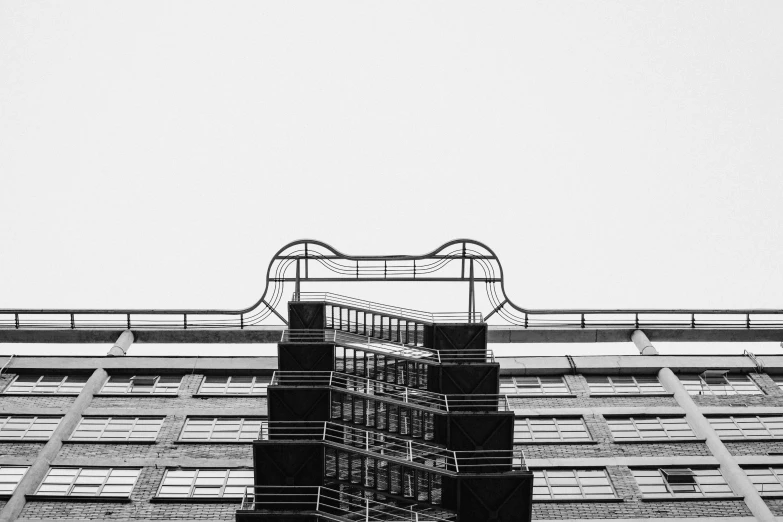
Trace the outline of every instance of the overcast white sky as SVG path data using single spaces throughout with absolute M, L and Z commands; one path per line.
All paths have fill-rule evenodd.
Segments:
M 300 237 L 318 238 L 350 254 L 419 254 L 457 236 L 479 239 L 497 251 L 506 270 L 508 292 L 518 305 L 530 307 L 782 307 L 783 140 L 783 3 L 777 1 L 429 2 L 5 1 L 0 2 L 0 307 L 244 307 L 259 298 L 269 257 L 284 244 Z

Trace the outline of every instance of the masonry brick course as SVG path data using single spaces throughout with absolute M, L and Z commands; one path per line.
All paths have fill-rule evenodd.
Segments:
M 1 460 L 4 456 L 25 457 L 35 458 L 44 446 L 45 442 L 36 443 L 22 442 L 0 442 L 0 458 Z M 2 465 L 2 459 L 0 462 Z
M 736 441 L 738 442 L 724 441 L 724 444 L 732 455 L 741 456 L 762 456 L 774 453 L 783 454 L 783 440 L 779 440 L 775 441 L 753 442 Z

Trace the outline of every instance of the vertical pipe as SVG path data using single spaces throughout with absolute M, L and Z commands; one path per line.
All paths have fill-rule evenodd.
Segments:
M 708 447 L 713 455 L 719 462 L 720 468 L 727 482 L 734 492 L 744 497 L 744 501 L 756 519 L 762 522 L 774 522 L 775 518 L 753 484 L 723 443 L 707 419 L 701 412 L 698 407 L 677 376 L 668 368 L 662 368 L 658 375 L 660 381 L 667 390 L 672 393 L 679 406 L 685 411 L 686 419 L 693 429 L 697 437 L 704 438 Z
M 471 323 L 473 322 L 473 315 L 475 308 L 474 278 L 474 262 L 473 258 L 470 259 L 469 272 L 470 279 L 469 282 L 469 304 L 468 311 L 469 313 L 468 322 Z
M 84 412 L 92 401 L 93 395 L 99 391 L 107 377 L 106 371 L 99 367 L 93 373 L 72 405 L 61 421 L 46 444 L 38 454 L 35 460 L 19 483 L 14 492 L 0 513 L 0 522 L 10 522 L 17 519 L 26 504 L 25 495 L 33 494 L 48 471 L 51 463 L 60 451 L 64 440 L 68 438 L 78 424 Z

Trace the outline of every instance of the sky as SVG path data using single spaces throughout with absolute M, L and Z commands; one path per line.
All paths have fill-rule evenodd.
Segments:
M 4 0 L 0 5 L 0 287 L 0 307 L 245 307 L 261 296 L 268 259 L 285 243 L 305 237 L 323 240 L 350 254 L 420 254 L 458 236 L 481 240 L 497 252 L 505 268 L 507 292 L 518 305 L 528 307 L 782 308 L 783 292 L 781 225 L 783 221 L 783 30 L 783 4 L 774 1 L 602 2 L 395 2 L 37 1 Z

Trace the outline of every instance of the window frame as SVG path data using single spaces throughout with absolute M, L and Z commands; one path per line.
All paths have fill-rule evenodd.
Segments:
M 268 432 L 268 417 L 258 416 L 187 416 L 181 430 L 178 438 L 176 442 L 180 443 L 231 444 L 239 443 L 246 444 L 251 443 L 256 440 L 261 440 Z M 236 439 L 212 439 L 218 420 L 236 420 L 241 421 L 238 429 Z M 198 421 L 213 420 L 212 425 L 209 431 L 209 438 L 205 439 L 191 439 L 183 438 L 187 430 L 190 421 Z M 247 440 L 239 438 L 242 432 L 245 421 L 262 421 L 258 431 L 258 438 Z
M 513 444 L 576 444 L 593 443 L 595 442 L 583 416 L 570 416 L 566 415 L 553 417 L 543 416 L 515 416 L 514 423 L 513 440 Z M 564 438 L 560 423 L 562 421 L 573 421 L 578 420 L 583 428 L 587 437 L 573 438 Z M 535 431 L 532 427 L 530 420 L 545 421 L 551 421 L 555 430 L 545 432 L 548 433 L 558 433 L 558 438 L 536 438 L 534 435 Z M 531 439 L 517 439 L 517 425 L 520 421 L 526 423 L 528 428 L 527 432 L 531 435 Z
M 5 495 L 12 495 L 16 490 L 19 484 L 29 470 L 30 466 L 16 465 L 6 465 L 2 464 L 4 465 L 0 465 L 0 498 Z M 18 480 L 14 483 L 15 482 L 4 481 L 3 478 L 9 476 L 11 476 L 1 472 L 6 469 L 18 469 L 24 471 L 18 475 Z M 8 492 L 4 492 L 2 486 L 6 484 L 13 484 L 13 486 Z
M 271 384 L 271 375 L 267 376 L 254 374 L 255 375 L 204 375 L 199 386 L 198 391 L 196 395 L 203 396 L 228 397 L 262 397 L 268 395 L 267 389 L 269 384 Z M 231 380 L 238 377 L 251 377 L 252 381 L 250 385 L 248 393 L 243 393 L 229 392 Z M 226 381 L 223 393 L 219 392 L 204 390 L 204 386 L 207 382 L 207 378 L 214 378 L 216 377 L 225 377 Z M 263 391 L 255 393 L 253 391 L 258 385 L 258 379 L 267 379 L 266 386 L 263 386 Z
M 642 500 L 670 501 L 685 500 L 703 500 L 733 498 L 740 498 L 733 490 L 717 466 L 688 466 L 688 468 L 672 466 L 659 467 L 653 466 L 639 466 L 629 468 L 642 495 Z M 687 469 L 693 472 L 694 484 L 674 483 L 675 486 L 691 486 L 698 488 L 698 492 L 678 492 L 672 489 L 671 484 L 666 478 L 665 470 L 682 470 Z M 641 484 L 636 473 L 638 471 L 650 472 L 654 471 L 660 479 L 661 483 L 666 490 L 666 494 L 658 493 L 645 493 L 644 489 L 645 485 L 649 488 L 650 484 Z M 715 484 L 701 483 L 700 477 L 705 476 L 716 476 L 715 474 L 709 475 L 700 475 L 699 472 L 712 471 L 722 478 L 723 482 L 719 485 L 725 486 L 728 491 L 715 494 L 706 494 L 701 486 L 709 486 Z
M 2 414 L 0 417 L 0 441 L 5 442 L 18 442 L 31 441 L 33 442 L 48 441 L 63 419 L 63 416 L 49 415 L 24 415 Z M 24 430 L 24 434 L 20 437 L 9 437 L 2 434 L 3 429 L 11 419 L 32 419 L 28 427 Z M 48 437 L 44 438 L 38 437 L 27 437 L 27 433 L 31 431 L 41 431 L 32 429 L 38 419 L 57 419 L 57 422 Z
M 178 396 L 182 383 L 183 376 L 179 375 L 179 381 L 176 388 L 172 392 L 156 391 L 162 377 L 177 377 L 172 375 L 153 375 L 142 374 L 129 376 L 127 375 L 117 374 L 109 376 L 103 384 L 99 393 L 95 395 L 102 396 L 149 396 L 172 397 Z M 133 389 L 133 381 L 136 377 L 145 378 L 154 377 L 154 383 L 152 389 L 148 392 L 137 392 L 129 391 Z M 129 380 L 125 389 L 127 391 L 109 390 L 106 389 L 114 378 L 123 379 L 127 378 Z
M 106 444 L 115 443 L 156 443 L 166 417 L 164 416 L 124 416 L 120 415 L 112 416 L 98 416 L 88 415 L 82 417 L 68 440 L 68 441 L 82 443 L 102 443 Z M 124 439 L 114 438 L 107 439 L 102 437 L 114 419 L 133 419 L 134 421 L 131 428 Z M 86 419 L 107 419 L 103 427 L 98 438 L 76 438 L 76 434 Z M 154 438 L 130 438 L 133 430 L 141 419 L 153 419 L 160 420 Z
M 108 467 L 96 466 L 50 466 L 46 474 L 39 484 L 35 491 L 34 495 L 41 497 L 74 498 L 107 498 L 130 499 L 133 492 L 140 478 L 142 469 L 141 467 L 115 466 Z M 130 486 L 127 496 L 117 494 L 103 495 L 101 494 L 111 478 L 113 470 L 133 470 L 137 471 L 133 482 Z M 98 493 L 90 495 L 72 495 L 73 490 L 77 485 L 77 480 L 81 477 L 84 470 L 108 470 L 104 479 L 98 487 Z M 48 478 L 50 477 L 53 470 L 62 470 L 65 469 L 75 469 L 79 471 L 72 478 L 68 486 L 66 493 L 61 494 L 50 492 L 40 492 L 41 487 L 45 486 Z
M 639 415 L 635 416 L 615 415 L 604 415 L 613 443 L 674 442 L 702 442 L 705 440 L 697 437 L 692 427 L 688 422 L 686 416 L 676 415 Z M 637 424 L 637 420 L 650 420 L 652 419 L 656 420 L 661 430 L 667 435 L 664 437 L 641 437 L 642 432 L 648 430 L 640 430 Z M 660 421 L 667 419 L 670 420 L 674 419 L 679 420 L 686 426 L 692 435 L 691 437 L 672 437 L 669 430 L 664 427 L 668 424 Z M 612 428 L 612 421 L 630 421 L 638 437 L 619 438 L 615 436 L 615 432 Z M 685 431 L 687 430 L 675 430 L 675 433 Z
M 749 374 L 727 372 L 722 377 L 724 384 L 713 384 L 707 383 L 706 379 L 700 374 L 684 374 L 678 375 L 679 380 L 690 396 L 736 396 L 759 395 L 766 395 L 761 388 Z M 756 391 L 752 393 L 748 392 L 743 393 L 737 391 L 736 384 L 733 380 L 739 381 L 739 379 L 743 379 L 743 383 L 747 382 L 753 385 Z M 722 386 L 721 393 L 717 393 L 711 386 Z M 698 392 L 696 392 L 694 382 L 688 382 L 695 380 L 698 382 L 700 387 Z M 727 388 L 733 391 L 733 393 L 725 393 Z
M 772 431 L 764 421 L 764 419 L 777 419 L 777 422 L 783 423 L 783 415 L 751 415 L 745 414 L 743 415 L 708 415 L 707 418 L 711 426 L 716 432 L 721 440 L 732 441 L 765 440 L 776 440 L 783 439 L 783 432 L 779 435 L 774 435 Z M 746 435 L 741 425 L 743 423 L 738 423 L 735 419 L 754 419 L 768 433 L 765 435 Z M 740 434 L 739 436 L 726 436 L 720 435 L 714 425 L 719 422 L 726 423 L 731 423 Z
M 500 395 L 511 397 L 556 397 L 571 396 L 573 395 L 563 375 L 501 375 L 499 386 Z M 538 384 L 537 392 L 527 390 L 533 390 L 534 388 L 521 386 L 524 391 L 520 391 L 520 384 L 517 383 L 517 379 L 536 379 Z M 548 387 L 543 384 L 542 379 L 553 381 L 558 378 L 560 386 L 557 386 L 558 390 L 547 393 Z M 515 391 L 514 393 L 503 393 L 503 381 L 510 379 Z
M 748 478 L 756 489 L 759 495 L 766 498 L 769 497 L 783 497 L 783 464 L 776 467 L 774 466 L 743 466 L 742 468 Z M 758 474 L 752 475 L 748 474 L 748 471 L 759 471 L 761 470 L 770 471 L 769 475 L 777 479 L 777 484 L 781 486 L 780 491 L 766 492 L 762 492 L 758 486 L 763 483 L 758 484 L 754 482 L 752 477 L 757 476 L 766 476 Z
M 533 502 L 613 502 L 622 501 L 622 498 L 617 495 L 617 491 L 606 468 L 597 467 L 571 468 L 551 467 L 553 468 L 535 468 L 530 470 L 533 474 Z M 580 497 L 570 496 L 557 496 L 553 495 L 553 488 L 548 475 L 553 472 L 558 473 L 571 472 L 580 491 Z M 581 481 L 592 477 L 580 477 L 579 473 L 589 472 L 593 473 L 601 471 L 606 480 L 606 484 L 594 484 L 588 485 L 594 487 L 603 487 L 608 486 L 612 492 L 611 496 L 586 496 L 584 492 L 585 485 Z M 549 494 L 547 497 L 536 496 L 536 487 L 542 487 L 536 484 L 537 473 L 542 475 Z
M 2 394 L 15 395 L 34 395 L 51 396 L 55 395 L 66 396 L 78 396 L 84 388 L 89 377 L 88 375 L 81 376 L 81 375 L 58 374 L 17 374 L 11 382 L 3 390 Z M 30 391 L 11 390 L 17 384 L 20 378 L 32 377 L 37 375 L 38 378 Z M 51 392 L 46 392 L 35 388 L 41 388 L 41 383 L 47 378 L 61 377 L 59 384 L 55 387 L 42 387 L 43 389 L 48 388 L 57 388 Z M 63 388 L 73 388 L 73 378 L 76 377 L 84 378 L 84 382 L 76 382 L 76 384 L 81 384 L 78 391 L 69 391 L 63 392 L 59 391 Z
M 667 391 L 656 375 L 652 374 L 648 375 L 620 375 L 599 374 L 595 375 L 584 375 L 588 386 L 588 391 L 590 396 L 669 396 L 674 394 Z M 636 390 L 635 392 L 621 392 L 617 389 L 630 388 L 630 386 L 614 382 L 614 378 L 632 379 Z M 645 382 L 640 382 L 639 378 L 654 380 L 657 384 L 656 391 L 645 392 L 644 390 L 653 386 L 645 386 Z M 610 387 L 613 392 L 598 391 L 594 391 L 591 380 L 595 382 L 595 386 Z M 602 381 L 598 382 L 599 378 Z
M 254 486 L 254 470 L 251 468 L 213 468 L 209 467 L 191 468 L 167 467 L 162 478 L 154 499 L 159 500 L 187 500 L 210 501 L 218 500 L 235 501 L 243 499 L 245 488 Z M 221 495 L 217 496 L 194 496 L 195 489 L 197 486 L 196 481 L 201 471 L 224 471 L 223 483 L 219 486 Z M 163 487 L 187 487 L 183 484 L 166 484 L 170 472 L 191 472 L 195 472 L 188 486 L 189 490 L 187 496 L 178 496 L 162 493 Z M 229 486 L 228 481 L 231 477 L 230 472 L 235 471 L 249 472 L 250 478 L 249 484 L 242 486 L 243 494 L 225 496 L 225 489 Z

